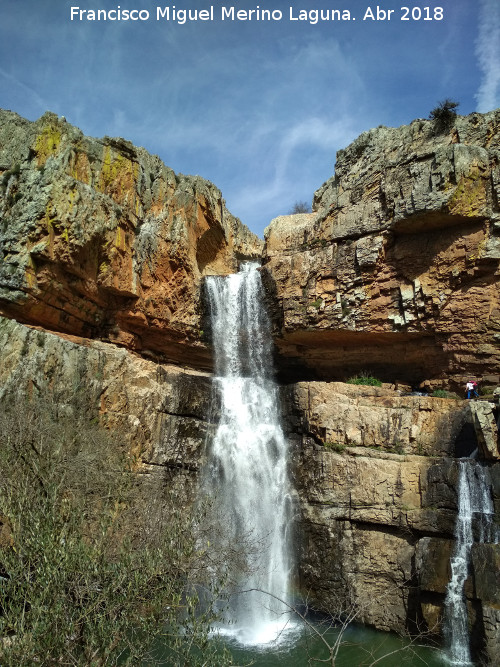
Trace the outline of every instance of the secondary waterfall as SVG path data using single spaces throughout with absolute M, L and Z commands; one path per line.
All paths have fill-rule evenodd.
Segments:
M 216 493 L 216 505 L 223 520 L 224 542 L 238 546 L 247 545 L 244 559 L 247 572 L 236 586 L 242 593 L 233 595 L 230 611 L 232 633 L 243 643 L 263 643 L 274 640 L 289 620 L 288 607 L 277 600 L 290 601 L 291 546 L 290 541 L 291 503 L 288 473 L 288 447 L 279 423 L 276 385 L 273 380 L 270 327 L 263 303 L 262 287 L 257 263 L 243 264 L 239 273 L 225 277 L 209 277 L 206 281 L 209 302 L 216 371 L 215 384 L 219 394 L 221 406 L 220 420 L 209 453 L 209 483 Z M 262 589 L 266 595 L 251 589 Z
M 451 577 L 447 589 L 445 604 L 445 635 L 449 649 L 450 663 L 456 665 L 472 665 L 470 655 L 467 608 L 464 590 L 464 585 L 467 578 L 471 551 L 474 540 L 474 527 L 477 532 L 477 539 L 481 542 L 498 542 L 498 534 L 493 522 L 494 511 L 487 471 L 477 462 L 471 459 L 459 460 L 459 475 L 457 492 L 458 498 L 458 512 L 455 530 L 456 541 L 451 560 Z

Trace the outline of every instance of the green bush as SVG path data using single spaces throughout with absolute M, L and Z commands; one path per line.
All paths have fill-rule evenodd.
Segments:
M 449 129 L 453 123 L 457 115 L 456 109 L 459 107 L 459 103 L 447 98 L 439 103 L 434 109 L 432 109 L 429 115 L 429 119 L 435 121 L 435 127 L 438 132 L 445 131 Z
M 228 664 L 227 654 L 212 655 L 218 648 L 209 638 L 209 630 L 215 616 L 210 607 L 200 608 L 197 584 L 206 583 L 208 571 L 205 552 L 200 547 L 200 518 L 179 511 L 178 502 L 159 483 L 155 503 L 149 502 L 129 459 L 121 447 L 119 434 L 114 436 L 84 416 L 68 416 L 68 410 L 48 401 L 19 399 L 0 412 L 0 664 L 4 667 L 19 665 L 138 665 L 151 659 L 153 642 L 160 642 L 169 656 L 164 665 Z
M 335 442 L 325 442 L 324 445 L 325 448 L 333 451 L 337 453 L 343 453 L 345 450 L 347 446 L 345 443 Z
M 436 397 L 450 399 L 458 399 L 460 398 L 456 393 L 441 389 L 435 389 L 431 394 L 432 397 Z
M 382 386 L 382 382 L 376 378 L 372 376 L 367 373 L 361 373 L 360 375 L 352 377 L 346 381 L 350 384 L 360 385 L 375 386 L 380 387 Z

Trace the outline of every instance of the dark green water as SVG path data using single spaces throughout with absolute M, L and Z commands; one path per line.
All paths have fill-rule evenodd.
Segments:
M 330 652 L 321 639 L 309 630 L 299 627 L 290 632 L 278 645 L 269 644 L 262 646 L 244 647 L 226 637 L 226 645 L 230 650 L 237 665 L 254 665 L 258 667 L 272 667 L 276 666 L 301 667 L 324 664 L 339 667 L 367 667 L 375 663 L 383 667 L 417 666 L 442 667 L 446 664 L 441 651 L 425 646 L 419 646 L 390 633 L 379 632 L 358 626 L 351 626 L 342 634 L 340 647 L 335 662 L 328 661 Z M 326 630 L 320 626 L 316 626 L 330 646 L 334 645 L 339 635 L 339 630 L 334 628 Z

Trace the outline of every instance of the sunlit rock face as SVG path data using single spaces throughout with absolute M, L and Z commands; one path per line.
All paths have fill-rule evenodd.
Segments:
M 387 382 L 403 381 L 428 388 L 448 386 L 457 389 L 469 374 L 497 382 L 500 357 L 500 304 L 499 300 L 500 218 L 498 204 L 500 196 L 500 111 L 457 118 L 453 127 L 445 133 L 437 133 L 433 121 L 417 120 L 399 128 L 378 128 L 365 133 L 337 155 L 335 175 L 314 194 L 313 213 L 278 217 L 267 227 L 264 258 L 267 287 L 274 303 L 273 315 L 283 377 L 290 378 L 342 379 L 367 368 Z
M 154 351 L 169 359 L 207 368 L 211 358 L 201 341 L 199 294 L 202 275 L 234 272 L 240 258 L 260 256 L 262 242 L 227 211 L 219 189 L 201 177 L 177 175 L 155 156 L 123 139 L 93 139 L 50 112 L 32 123 L 9 111 L 0 111 L 0 210 L 1 216 L 0 313 L 59 332 L 107 340 L 137 351 Z
M 16 395 L 57 401 L 64 415 L 69 416 L 77 412 L 88 419 L 89 425 L 98 420 L 105 428 L 118 432 L 123 446 L 143 480 L 161 477 L 169 485 L 176 485 L 180 502 L 189 496 L 204 455 L 204 448 L 211 426 L 208 419 L 215 414 L 211 398 L 211 379 L 209 373 L 154 362 L 113 344 L 70 336 L 62 337 L 0 316 L 0 401 L 3 406 L 11 406 Z
M 482 464 L 489 480 L 491 497 L 497 512 L 500 507 L 500 471 L 498 429 L 487 419 L 477 420 L 477 414 L 489 415 L 495 406 L 488 401 L 476 401 L 472 410 L 470 401 L 420 396 L 406 396 L 392 386 L 371 387 L 332 382 L 311 381 L 291 384 L 282 388 L 284 426 L 293 451 L 294 486 L 297 494 L 297 540 L 299 551 L 298 582 L 313 607 L 355 613 L 358 620 L 381 629 L 439 637 L 442 633 L 446 592 L 450 577 L 450 558 L 454 548 L 458 500 L 457 494 L 459 467 L 456 457 L 473 455 L 489 461 Z M 471 565 L 465 588 L 471 635 L 471 648 L 475 656 L 481 655 L 484 664 L 495 664 L 498 653 L 498 586 L 491 581 L 491 572 L 497 572 L 500 547 L 490 539 L 488 544 L 473 543 Z M 494 458 L 486 442 L 495 443 Z
M 383 629 L 440 632 L 457 511 L 457 458 L 477 453 L 489 470 L 496 509 L 500 507 L 498 406 L 486 399 L 475 402 L 408 395 L 412 387 L 455 389 L 463 397 L 463 384 L 470 374 L 491 387 L 499 383 L 500 359 L 499 256 L 499 136 L 500 112 L 458 118 L 449 133 L 437 134 L 431 121 L 418 121 L 399 129 L 379 128 L 364 134 L 338 156 L 335 176 L 315 193 L 314 213 L 276 218 L 267 229 L 262 274 L 275 335 L 285 434 L 290 443 L 290 472 L 295 486 L 297 582 L 315 605 L 329 611 L 356 606 L 357 620 Z M 122 139 L 92 139 L 51 113 L 32 123 L 10 112 L 0 111 L 0 315 L 0 403 L 7 405 L 13 393 L 56 397 L 68 414 L 85 407 L 91 419 L 123 434 L 123 443 L 142 479 L 176 487 L 181 502 L 189 502 L 218 415 L 211 391 L 212 349 L 203 314 L 202 280 L 205 275 L 234 273 L 240 259 L 260 257 L 263 244 L 227 211 L 218 188 L 200 178 L 177 175 L 154 156 Z M 498 571 L 499 545 L 475 543 L 465 592 L 476 643 L 473 650 L 492 666 L 500 644 L 498 588 L 491 576 Z M 338 381 L 365 370 L 385 381 L 383 387 L 359 387 Z M 0 516 L 0 540 L 6 539 Z

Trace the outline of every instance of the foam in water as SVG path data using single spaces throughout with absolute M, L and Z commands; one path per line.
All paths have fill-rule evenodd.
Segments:
M 471 459 L 458 461 L 459 475 L 457 492 L 458 498 L 458 512 L 455 530 L 455 545 L 451 560 L 451 577 L 447 589 L 445 604 L 445 634 L 449 650 L 449 662 L 454 665 L 471 665 L 468 625 L 468 617 L 464 586 L 467 577 L 471 551 L 474 540 L 474 520 L 480 542 L 498 542 L 498 535 L 493 522 L 494 509 L 491 497 L 489 480 L 485 469 L 477 462 Z
M 220 630 L 245 644 L 261 644 L 276 640 L 290 623 L 290 572 L 292 564 L 290 539 L 291 509 L 290 486 L 287 468 L 288 447 L 280 426 L 277 401 L 277 390 L 272 377 L 271 339 L 268 319 L 263 304 L 261 282 L 257 264 L 245 264 L 240 273 L 224 277 L 208 277 L 206 283 L 210 307 L 216 371 L 215 384 L 220 400 L 220 420 L 209 453 L 207 484 L 216 491 L 216 505 L 224 525 L 225 542 L 237 546 L 250 545 L 244 558 L 247 573 L 238 583 L 230 604 L 230 626 Z

